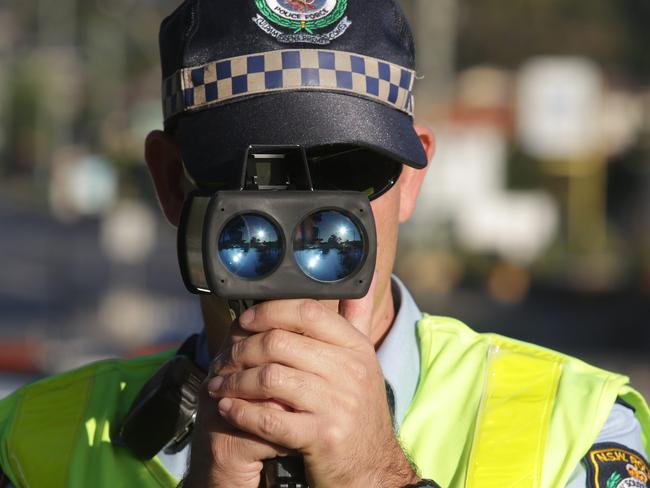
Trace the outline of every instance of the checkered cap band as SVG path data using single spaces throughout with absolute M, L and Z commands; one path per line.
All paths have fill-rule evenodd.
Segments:
M 283 91 L 310 90 L 349 93 L 382 102 L 411 116 L 414 109 L 413 86 L 415 78 L 415 71 L 379 59 L 342 51 L 304 49 L 300 50 L 279 50 L 236 57 L 180 70 L 163 81 L 164 116 L 166 120 L 180 113 L 197 110 L 245 96 Z

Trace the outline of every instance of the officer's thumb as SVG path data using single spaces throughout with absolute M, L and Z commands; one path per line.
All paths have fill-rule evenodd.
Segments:
M 345 318 L 349 322 L 358 330 L 366 336 L 370 337 L 372 318 L 374 307 L 374 299 L 378 275 L 375 271 L 372 282 L 367 294 L 362 298 L 354 300 L 341 300 L 339 304 L 339 314 Z

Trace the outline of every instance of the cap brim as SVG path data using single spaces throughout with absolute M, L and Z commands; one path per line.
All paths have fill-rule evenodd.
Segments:
M 424 168 L 427 164 L 426 154 L 413 126 L 413 120 L 406 114 L 381 103 L 349 95 L 327 92 L 297 91 L 293 92 L 283 92 L 254 97 L 179 117 L 176 126 L 184 162 L 190 175 L 199 184 L 226 184 L 239 179 L 246 149 L 251 145 L 302 145 L 308 150 L 328 145 L 349 144 L 367 148 L 416 168 Z

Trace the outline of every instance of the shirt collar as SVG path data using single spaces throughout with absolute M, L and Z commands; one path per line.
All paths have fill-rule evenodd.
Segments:
M 377 352 L 378 357 L 385 379 L 392 389 L 395 401 L 395 421 L 397 429 L 401 425 L 407 410 L 415 393 L 419 378 L 420 359 L 416 331 L 416 325 L 422 315 L 414 300 L 406 287 L 397 277 L 392 276 L 392 292 L 397 311 L 392 327 Z M 197 344 L 195 361 L 207 371 L 210 361 L 206 336 L 204 331 L 200 334 Z
M 377 352 L 378 358 L 385 378 L 392 389 L 395 401 L 395 421 L 397 428 L 401 425 L 416 390 L 419 378 L 420 368 L 420 360 L 416 326 L 422 315 L 406 286 L 394 275 L 392 281 L 392 293 L 396 304 L 397 312 L 392 327 Z

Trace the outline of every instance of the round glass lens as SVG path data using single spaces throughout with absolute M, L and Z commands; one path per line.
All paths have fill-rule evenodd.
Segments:
M 364 244 L 361 231 L 351 218 L 340 212 L 331 210 L 316 212 L 306 218 L 298 227 L 295 234 L 293 245 L 293 250 L 296 261 L 304 273 L 313 279 L 324 282 L 335 282 L 349 277 L 360 265 L 364 257 Z
M 229 221 L 223 229 L 218 242 L 218 251 L 219 257 L 229 271 L 241 278 L 252 279 L 262 278 L 270 274 L 280 263 L 282 259 L 283 249 L 280 233 L 275 225 L 266 218 L 255 214 L 242 214 Z

